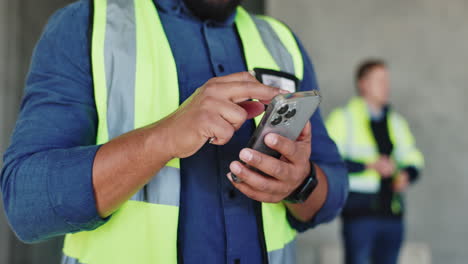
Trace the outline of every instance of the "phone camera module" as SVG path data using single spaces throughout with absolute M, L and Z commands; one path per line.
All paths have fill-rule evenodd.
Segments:
M 295 116 L 296 114 L 296 109 L 293 109 L 291 110 L 287 113 L 286 113 L 285 117 L 287 118 L 291 118 Z
M 278 111 L 278 115 L 279 114 L 281 115 L 286 113 L 289 109 L 289 105 L 285 104 L 287 105 L 282 106 Z
M 282 121 L 283 120 L 281 116 L 279 116 L 275 118 L 271 123 L 273 126 L 279 125 Z

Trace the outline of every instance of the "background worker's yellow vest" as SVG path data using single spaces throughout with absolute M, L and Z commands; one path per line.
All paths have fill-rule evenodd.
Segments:
M 99 120 L 97 143 L 102 144 L 124 133 L 153 123 L 167 116 L 179 107 L 179 96 L 176 64 L 157 11 L 152 0 L 95 0 L 94 5 L 92 45 L 92 59 L 95 99 Z M 64 247 L 65 262 L 91 264 L 152 264 L 161 263 L 168 264 L 177 263 L 177 231 L 179 211 L 180 183 L 180 161 L 176 159 L 169 163 L 140 191 L 120 208 L 107 223 L 93 231 L 67 235 Z M 303 75 L 303 61 L 301 52 L 293 35 L 285 25 L 269 17 L 250 16 L 244 9 L 238 8 L 235 23 L 243 46 L 247 66 L 249 70 L 257 67 L 283 71 L 293 74 L 302 81 Z M 288 223 L 284 203 L 262 205 L 262 212 L 264 236 L 269 263 L 295 263 L 295 240 L 296 232 Z
M 347 106 L 334 110 L 330 115 L 326 122 L 326 126 L 331 138 L 335 141 L 343 158 L 362 163 L 367 164 L 377 161 L 380 156 L 370 124 L 369 113 L 366 102 L 360 97 L 356 97 L 351 99 Z M 400 115 L 391 110 L 388 112 L 388 126 L 390 139 L 394 147 L 392 158 L 396 161 L 398 168 L 403 168 L 409 166 L 414 166 L 420 169 L 424 166 L 423 156 L 415 146 L 414 138 L 410 131 L 408 124 Z M 357 173 L 350 173 L 349 177 L 350 189 L 351 192 L 365 193 L 377 193 L 380 189 L 380 177 L 376 170 L 367 169 Z

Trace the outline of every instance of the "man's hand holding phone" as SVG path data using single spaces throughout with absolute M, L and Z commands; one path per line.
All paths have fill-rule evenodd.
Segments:
M 240 181 L 236 182 L 233 180 L 232 173 L 228 173 L 228 177 L 234 186 L 247 196 L 258 201 L 270 203 L 277 203 L 283 200 L 301 185 L 311 171 L 310 162 L 312 134 L 310 122 L 308 122 L 302 131 L 298 139 L 294 141 L 273 133 L 268 134 L 265 138 L 265 144 L 270 148 L 277 151 L 282 155 L 280 160 L 249 148 L 243 149 L 240 153 L 240 158 L 245 164 L 238 161 L 231 162 L 230 169 Z M 265 176 L 248 168 L 246 164 L 263 172 L 270 176 Z
M 244 72 L 211 79 L 201 87 L 197 89 L 195 93 L 181 105 L 179 109 L 164 120 L 158 122 L 158 126 L 165 132 L 168 144 L 167 152 L 170 154 L 171 158 L 184 158 L 192 155 L 198 151 L 209 139 L 211 144 L 220 145 L 224 145 L 231 139 L 235 131 L 239 129 L 246 120 L 254 117 L 264 112 L 264 103 L 269 102 L 272 98 L 281 93 L 280 89 L 267 86 L 260 83 L 249 72 Z M 261 102 L 247 101 L 250 99 L 257 99 Z

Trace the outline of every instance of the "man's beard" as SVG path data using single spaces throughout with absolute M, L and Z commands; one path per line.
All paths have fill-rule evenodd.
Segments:
M 208 19 L 220 22 L 224 21 L 233 13 L 237 6 L 239 6 L 242 0 L 184 0 L 187 6 L 196 16 L 202 20 L 208 20 Z

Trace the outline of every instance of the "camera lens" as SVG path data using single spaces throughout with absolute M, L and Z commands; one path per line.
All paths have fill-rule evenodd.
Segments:
M 282 118 L 283 117 L 279 116 L 278 117 L 274 119 L 271 123 L 274 127 L 275 126 L 281 123 L 282 122 Z
M 283 106 L 278 110 L 278 114 L 282 115 L 282 114 L 286 113 L 289 109 L 289 107 L 287 104 Z
M 294 109 L 290 111 L 285 115 L 286 118 L 290 118 L 294 116 L 295 116 L 296 112 L 296 109 Z

